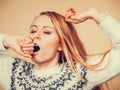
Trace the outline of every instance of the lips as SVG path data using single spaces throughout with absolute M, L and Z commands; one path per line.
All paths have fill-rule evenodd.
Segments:
M 32 59 L 36 54 L 37 56 L 38 51 L 40 50 L 40 46 L 36 44 L 35 44 L 33 48 L 34 48 L 32 55 L 31 53 Z

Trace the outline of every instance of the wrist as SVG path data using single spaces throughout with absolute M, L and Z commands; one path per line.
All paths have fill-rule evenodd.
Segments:
M 100 24 L 106 17 L 106 13 L 100 12 L 95 12 L 97 13 L 92 16 L 92 17 L 94 21 L 98 24 Z
M 3 38 L 3 44 L 4 48 L 8 49 L 9 47 L 8 41 L 10 40 L 8 40 L 9 38 L 8 34 L 7 36 L 6 34 Z

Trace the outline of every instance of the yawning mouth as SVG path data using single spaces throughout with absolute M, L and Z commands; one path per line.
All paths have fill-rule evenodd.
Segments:
M 32 48 L 34 48 L 33 52 L 36 52 L 40 50 L 40 47 L 37 45 L 36 45 Z

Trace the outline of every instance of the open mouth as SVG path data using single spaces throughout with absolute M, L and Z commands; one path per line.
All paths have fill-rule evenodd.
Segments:
M 32 48 L 34 48 L 33 52 L 36 52 L 40 50 L 40 47 L 38 45 L 34 45 L 34 47 Z

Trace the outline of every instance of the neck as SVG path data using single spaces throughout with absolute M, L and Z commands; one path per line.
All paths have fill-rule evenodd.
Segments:
M 59 64 L 59 56 L 60 55 L 56 56 L 52 59 L 43 61 L 44 62 L 35 62 L 35 69 L 42 70 L 44 70 L 55 66 Z
M 38 63 L 40 64 L 36 63 L 35 64 L 35 69 L 41 70 L 50 68 L 55 66 L 59 64 L 57 61 L 56 63 L 54 62 L 55 63 L 50 62 L 46 61 L 48 62 Z

